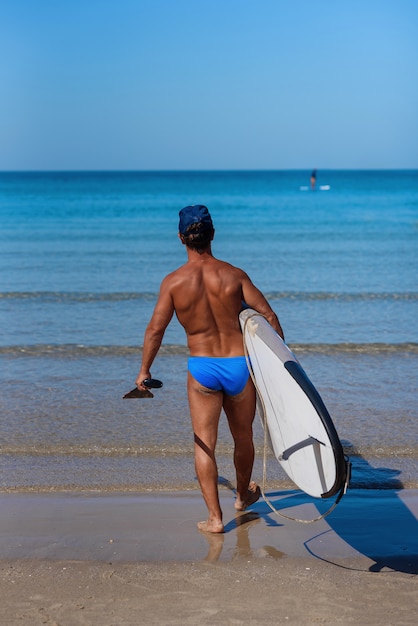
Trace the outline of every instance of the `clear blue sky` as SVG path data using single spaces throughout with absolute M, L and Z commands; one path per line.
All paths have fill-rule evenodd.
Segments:
M 0 0 L 0 170 L 186 169 L 418 168 L 418 0 Z

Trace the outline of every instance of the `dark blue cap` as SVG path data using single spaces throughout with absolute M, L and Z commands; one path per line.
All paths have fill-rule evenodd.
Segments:
M 202 205 L 192 205 L 184 208 L 179 212 L 179 230 L 180 234 L 185 235 L 188 228 L 194 224 L 201 224 L 204 230 L 208 230 L 213 228 L 212 220 L 209 212 L 206 206 Z

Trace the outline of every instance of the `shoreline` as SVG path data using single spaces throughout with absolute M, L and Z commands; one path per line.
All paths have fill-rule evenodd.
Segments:
M 263 559 L 269 553 L 289 558 L 347 559 L 360 557 L 374 563 L 374 568 L 399 569 L 398 561 L 403 560 L 407 572 L 418 574 L 418 489 L 390 490 L 350 489 L 331 513 L 326 515 L 335 500 L 314 499 L 297 490 L 268 491 L 267 495 L 278 513 L 274 513 L 262 497 L 244 513 L 234 511 L 234 494 L 231 486 L 220 490 L 220 500 L 224 515 L 225 532 L 219 537 L 197 531 L 197 522 L 206 519 L 207 513 L 200 491 L 135 493 L 131 492 L 98 492 L 0 493 L 0 559 L 38 558 L 52 560 L 68 559 L 97 561 L 192 562 L 203 560 L 217 552 L 216 560 L 231 561 L 242 552 Z M 314 520 L 322 515 L 326 517 L 312 523 L 301 523 L 290 519 Z
M 0 457 L 0 493 L 98 492 L 105 493 L 157 493 L 199 490 L 195 473 L 193 451 L 174 453 L 166 449 L 159 452 L 135 451 L 128 455 L 120 454 L 99 454 L 87 449 L 81 454 L 25 454 L 3 453 Z M 391 454 L 366 457 L 355 449 L 351 451 L 347 444 L 344 448 L 352 464 L 352 473 L 349 490 L 362 489 L 388 490 L 418 489 L 418 468 L 415 452 L 402 456 L 400 450 L 392 450 Z M 266 473 L 268 477 L 267 491 L 281 491 L 294 489 L 294 485 L 270 451 L 267 458 Z M 220 445 L 217 460 L 220 477 L 234 476 L 233 449 L 227 451 Z M 257 481 L 263 476 L 263 453 L 257 449 L 252 477 Z
M 206 508 L 199 492 L 149 493 L 0 493 L 0 618 L 2 623 L 35 625 L 40 624 L 118 626 L 122 624 L 225 625 L 344 623 L 415 625 L 418 606 L 416 589 L 418 569 L 418 490 L 366 490 L 350 489 L 330 515 L 312 525 L 293 522 L 273 514 L 262 498 L 244 513 L 234 512 L 234 496 L 230 490 L 222 489 L 220 495 L 226 531 L 223 535 L 211 535 L 197 531 L 196 522 L 206 518 Z M 284 514 L 310 519 L 328 510 L 332 502 L 312 500 L 299 491 L 268 492 L 275 506 Z

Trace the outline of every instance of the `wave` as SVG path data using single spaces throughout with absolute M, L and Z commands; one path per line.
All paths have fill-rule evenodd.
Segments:
M 367 301 L 418 301 L 418 293 L 414 292 L 340 292 L 276 292 L 271 291 L 264 294 L 268 300 L 273 300 L 288 299 L 298 301 L 326 301 L 328 300 L 344 302 Z
M 142 351 L 142 346 L 100 345 L 64 344 L 58 345 L 48 344 L 0 346 L 0 356 L 21 357 L 51 357 L 55 358 L 64 357 L 80 358 L 85 357 L 123 357 L 131 355 L 139 355 Z M 418 354 L 418 343 L 409 342 L 401 343 L 335 343 L 289 344 L 290 348 L 297 354 L 321 354 L 325 355 L 352 354 L 380 355 L 397 354 L 405 354 L 414 355 Z M 167 356 L 188 355 L 187 345 L 178 344 L 163 344 L 158 354 Z
M 100 346 L 95 345 L 67 344 L 58 345 L 46 344 L 39 344 L 35 345 L 9 346 L 0 347 L 0 355 L 18 357 L 71 357 L 75 358 L 80 357 L 122 357 L 132 355 L 139 355 L 142 351 L 142 346 L 133 346 L 107 345 Z M 169 345 L 167 344 L 160 347 L 159 354 L 164 355 L 178 355 L 189 354 L 186 345 Z
M 38 292 L 4 292 L 0 293 L 0 300 L 40 300 L 46 303 L 82 303 L 105 302 L 134 301 L 140 300 L 145 301 L 155 301 L 159 294 L 152 292 L 125 292 L 103 293 L 77 292 L 66 292 L 40 291 Z
M 61 445 L 57 444 L 10 445 L 5 444 L 0 446 L 0 456 L 6 455 L 10 455 L 14 457 L 21 457 L 25 456 L 38 457 L 43 456 L 47 457 L 58 456 L 80 458 L 84 457 L 93 458 L 107 457 L 124 458 L 142 456 L 159 458 L 164 457 L 186 456 L 193 455 L 193 447 L 191 444 L 187 445 L 163 445 L 159 446 L 155 445 L 145 445 L 137 446 L 133 445 L 123 446 L 95 445 L 82 444 L 72 445 L 65 444 Z M 220 447 L 220 453 L 229 453 L 233 450 L 226 447 L 222 451 L 222 444 Z
M 132 301 L 155 301 L 159 295 L 155 292 L 122 292 L 100 293 L 82 292 L 29 291 L 25 292 L 0 292 L 0 300 L 40 300 L 44 302 L 67 303 L 82 303 Z M 381 293 L 375 292 L 340 293 L 336 292 L 312 292 L 272 291 L 264 293 L 268 300 L 281 300 L 288 299 L 300 302 L 307 301 L 336 301 L 343 302 L 366 301 L 409 301 L 414 302 L 418 301 L 418 293 L 414 292 Z
M 0 456 L 10 455 L 14 457 L 32 456 L 37 457 L 43 456 L 47 457 L 58 456 L 79 458 L 86 457 L 106 457 L 125 458 L 142 456 L 154 458 L 171 457 L 193 457 L 193 447 L 191 443 L 177 444 L 149 445 L 120 445 L 116 446 L 108 445 L 68 444 L 40 444 L 22 445 L 4 444 L 0 446 Z M 376 447 L 369 445 L 355 445 L 342 441 L 344 452 L 349 458 L 370 459 L 418 459 L 418 445 L 380 445 Z M 229 456 L 233 454 L 233 445 L 219 441 L 216 452 L 220 456 L 225 455 Z M 262 445 L 255 445 L 255 454 L 261 458 L 264 449 Z M 274 458 L 273 452 L 269 449 L 268 458 Z
M 0 483 L 0 491 L 80 491 L 93 489 L 99 491 L 179 491 L 198 488 L 193 469 L 193 444 L 184 442 L 165 445 L 100 445 L 55 443 L 4 445 L 0 447 L 0 463 L 3 471 Z M 395 489 L 418 488 L 417 462 L 418 456 L 418 445 L 355 445 L 342 440 L 344 450 L 352 464 L 352 476 L 349 488 L 374 489 Z M 269 450 L 267 468 L 267 489 L 295 489 L 294 485 Z M 216 455 L 224 469 L 229 467 L 232 473 L 232 444 L 219 442 Z M 263 452 L 263 446 L 259 443 L 256 447 L 255 475 L 261 476 Z

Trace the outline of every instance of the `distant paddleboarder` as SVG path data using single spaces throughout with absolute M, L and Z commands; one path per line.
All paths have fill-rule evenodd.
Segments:
M 311 174 L 310 181 L 311 186 L 311 190 L 314 191 L 316 186 L 317 169 L 314 169 Z

